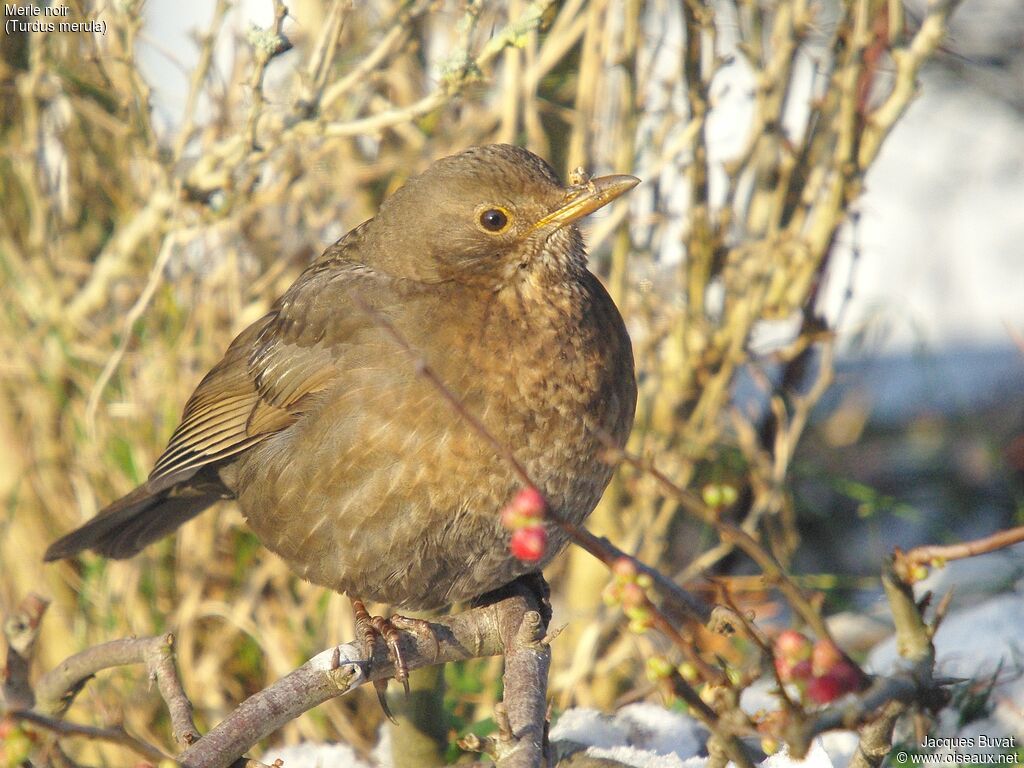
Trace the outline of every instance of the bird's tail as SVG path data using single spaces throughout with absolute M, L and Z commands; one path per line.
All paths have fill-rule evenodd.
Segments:
M 133 556 L 149 544 L 170 533 L 217 501 L 229 495 L 208 487 L 200 489 L 183 484 L 155 491 L 144 484 L 99 512 L 92 520 L 53 543 L 44 554 L 44 561 L 51 561 L 68 558 L 88 548 L 108 558 L 121 559 Z

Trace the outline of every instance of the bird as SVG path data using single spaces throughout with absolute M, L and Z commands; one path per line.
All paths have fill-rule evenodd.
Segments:
M 639 184 L 634 176 L 611 175 L 564 184 L 546 161 L 522 147 L 494 144 L 473 147 L 436 161 L 381 202 L 377 215 L 352 229 L 309 265 L 266 314 L 240 333 L 188 399 L 179 424 L 145 482 L 48 547 L 45 561 L 71 558 L 86 549 L 114 559 L 129 558 L 224 498 L 235 500 L 255 535 L 304 579 L 348 595 L 359 612 L 366 599 L 403 609 L 429 610 L 476 598 L 546 565 L 566 543 L 566 534 L 549 520 L 549 546 L 536 562 L 514 558 L 499 513 L 523 487 L 522 479 L 485 435 L 508 447 L 556 518 L 578 525 L 592 512 L 610 480 L 612 468 L 601 456 L 610 445 L 623 448 L 632 426 L 637 392 L 630 338 L 620 313 L 597 277 L 589 271 L 578 221 Z M 460 414 L 470 414 L 486 432 L 484 436 Z

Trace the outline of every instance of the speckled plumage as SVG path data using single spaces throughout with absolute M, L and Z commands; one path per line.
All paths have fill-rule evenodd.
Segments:
M 510 447 L 558 514 L 578 523 L 593 510 L 610 477 L 599 433 L 623 445 L 633 421 L 636 392 L 630 343 L 619 313 L 598 280 L 588 270 L 575 216 L 545 224 L 552 213 L 589 194 L 581 188 L 565 188 L 544 161 L 522 149 L 492 144 L 440 160 L 384 202 L 378 216 L 347 234 L 306 270 L 266 315 L 239 336 L 192 396 L 177 429 L 148 482 L 51 547 L 47 559 L 66 557 L 88 547 L 112 557 L 128 557 L 220 498 L 235 498 L 259 539 L 306 579 L 357 597 L 412 608 L 430 608 L 477 596 L 547 563 L 565 542 L 555 527 L 546 557 L 537 565 L 512 558 L 498 514 L 521 486 L 512 470 L 416 369 L 415 360 L 379 327 L 383 315 L 490 432 Z M 508 213 L 508 230 L 495 235 L 481 226 L 481 211 L 497 208 Z M 605 203 L 633 184 L 615 176 L 617 187 L 587 210 Z

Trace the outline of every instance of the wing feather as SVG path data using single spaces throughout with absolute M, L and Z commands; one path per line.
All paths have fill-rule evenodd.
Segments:
M 185 406 L 182 419 L 150 475 L 148 483 L 150 487 L 164 487 L 187 478 L 204 466 L 225 457 L 222 453 L 224 448 L 236 447 L 235 453 L 253 444 L 253 435 L 247 433 L 246 426 L 249 417 L 259 400 L 259 396 L 247 372 L 246 363 L 251 345 L 273 317 L 272 312 L 242 332 L 230 345 L 224 357 L 203 379 Z M 215 444 L 221 447 L 219 451 L 209 450 Z
M 231 457 L 293 424 L 307 408 L 312 396 L 335 384 L 344 365 L 345 350 L 354 335 L 366 328 L 364 313 L 353 312 L 346 297 L 351 290 L 373 290 L 374 283 L 383 278 L 362 266 L 332 256 L 343 252 L 347 246 L 343 240 L 303 273 L 275 305 L 271 312 L 242 332 L 229 347 L 223 359 L 202 380 L 186 405 L 180 422 L 149 477 L 148 487 L 152 490 L 164 488 L 191 476 L 202 467 Z

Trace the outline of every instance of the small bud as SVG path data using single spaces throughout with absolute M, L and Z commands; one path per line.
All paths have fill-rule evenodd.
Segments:
M 602 599 L 606 606 L 612 607 L 620 604 L 622 600 L 621 593 L 621 586 L 614 582 L 610 582 L 604 589 L 602 592 Z
M 727 484 L 721 485 L 721 500 L 723 506 L 728 507 L 732 505 L 737 501 L 738 495 L 737 489 L 733 485 Z
M 859 690 L 865 681 L 863 676 L 859 669 L 847 660 L 843 659 L 832 667 L 828 672 L 820 676 L 813 677 L 807 684 L 807 697 L 816 704 L 826 704 L 846 694 Z
M 501 510 L 501 524 L 507 529 L 514 531 L 524 528 L 535 526 L 538 520 L 542 519 L 546 510 L 546 503 L 543 496 L 536 488 L 527 487 L 520 490 L 509 504 Z
M 646 633 L 650 626 L 648 622 L 637 619 L 631 619 L 628 624 L 629 630 L 635 634 L 642 634 Z
M 780 744 L 776 739 L 769 737 L 764 737 L 761 741 L 761 750 L 767 755 L 772 755 L 779 750 Z
M 653 620 L 652 611 L 645 605 L 628 605 L 624 604 L 623 610 L 627 618 L 631 620 L 631 627 L 634 622 L 638 622 L 644 626 L 644 631 L 653 624 Z
M 800 683 L 812 677 L 812 669 L 810 660 L 804 660 L 795 662 L 782 656 L 776 656 L 774 661 L 776 670 L 780 680 L 784 683 Z
M 503 527 L 509 530 L 516 530 L 522 527 L 518 513 L 514 509 L 512 505 L 506 505 L 501 511 L 500 516 L 501 522 Z
M 648 680 L 655 682 L 665 679 L 671 676 L 673 669 L 671 664 L 665 659 L 659 656 L 652 656 L 647 659 L 646 664 L 646 675 Z
M 719 696 L 719 686 L 715 686 L 710 684 L 706 684 L 699 690 L 699 696 L 702 701 L 712 707 L 714 707 Z
M 632 579 L 636 577 L 637 573 L 636 567 L 634 563 L 631 559 L 624 557 L 620 557 L 612 564 L 612 570 L 615 575 L 624 579 Z
M 623 605 L 629 607 L 634 607 L 645 606 L 647 601 L 646 595 L 643 589 L 635 582 L 629 582 L 621 586 L 620 594 Z
M 695 683 L 699 678 L 699 673 L 697 667 L 690 662 L 684 662 L 676 669 L 685 682 L 692 684 Z
M 721 486 L 717 484 L 707 484 L 702 489 L 701 495 L 704 503 L 713 508 L 718 508 L 722 506 L 723 499 L 722 498 Z
M 790 670 L 790 677 L 793 682 L 800 683 L 809 680 L 813 675 L 811 662 L 807 659 L 793 664 Z
M 908 575 L 911 584 L 922 581 L 928 577 L 929 573 L 929 568 L 923 564 L 919 563 L 912 566 Z
M 512 534 L 510 542 L 510 551 L 517 558 L 525 562 L 537 562 L 543 557 L 546 551 L 547 539 L 547 531 L 540 525 L 516 529 Z
M 867 682 L 866 678 L 862 671 L 848 660 L 845 659 L 830 670 L 829 675 L 837 680 L 843 693 L 855 692 L 861 689 Z

